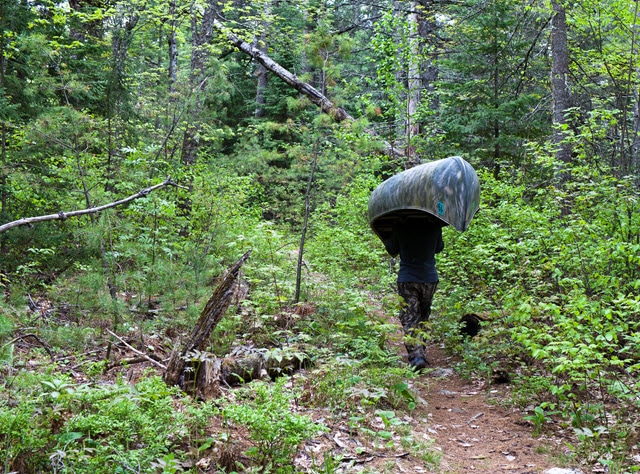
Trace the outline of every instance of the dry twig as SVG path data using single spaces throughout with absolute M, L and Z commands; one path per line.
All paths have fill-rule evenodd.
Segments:
M 135 353 L 144 358 L 148 361 L 161 368 L 166 371 L 167 367 L 140 351 L 136 349 L 130 345 L 125 341 L 117 335 L 108 329 L 106 329 L 107 332 L 118 340 Z
M 37 340 L 39 343 L 46 351 L 52 360 L 55 361 L 54 355 L 46 344 L 35 334 L 30 333 L 24 335 L 18 336 L 13 339 L 2 346 L 0 348 L 1 349 L 18 341 L 19 340 L 31 337 Z

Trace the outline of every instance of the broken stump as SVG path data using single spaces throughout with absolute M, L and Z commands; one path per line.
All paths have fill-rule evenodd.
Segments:
M 211 398 L 217 394 L 221 365 L 219 359 L 208 357 L 205 351 L 212 333 L 221 320 L 231 303 L 235 292 L 234 290 L 241 267 L 252 251 L 248 251 L 231 267 L 226 270 L 221 277 L 217 286 L 205 306 L 189 337 L 180 349 L 175 348 L 172 353 L 163 378 L 168 385 L 177 385 L 190 394 L 207 399 Z

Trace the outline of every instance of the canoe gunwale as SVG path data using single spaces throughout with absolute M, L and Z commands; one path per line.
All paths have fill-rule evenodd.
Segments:
M 430 211 L 423 208 L 412 206 L 405 207 L 399 207 L 378 215 L 370 221 L 370 226 L 374 233 L 382 240 L 388 238 L 392 230 L 391 222 L 397 219 L 416 217 L 429 219 L 443 227 L 453 224 Z
M 391 215 L 396 214 L 398 218 L 405 217 L 420 216 L 423 214 L 427 214 L 438 220 L 448 225 L 453 225 L 442 217 L 436 214 L 432 211 L 418 206 L 400 206 L 397 207 L 379 214 L 379 215 L 372 217 L 370 225 L 373 226 L 377 220 L 383 218 L 387 217 L 391 217 Z M 404 213 L 403 211 L 419 211 L 414 213 L 408 212 Z

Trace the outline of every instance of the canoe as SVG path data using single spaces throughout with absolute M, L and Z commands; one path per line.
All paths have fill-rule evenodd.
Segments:
M 417 215 L 434 219 L 443 225 L 449 224 L 461 232 L 465 231 L 479 208 L 480 192 L 478 177 L 472 166 L 458 155 L 417 166 L 396 174 L 379 185 L 371 194 L 368 205 L 368 215 L 369 223 L 374 232 L 384 241 L 390 235 L 393 224 L 399 217 Z

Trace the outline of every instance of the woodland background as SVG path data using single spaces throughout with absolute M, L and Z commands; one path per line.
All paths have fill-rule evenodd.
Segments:
M 199 472 L 188 460 L 214 449 L 221 470 L 233 431 L 203 432 L 212 416 L 245 427 L 255 444 L 245 468 L 265 472 L 295 472 L 291 459 L 301 441 L 315 436 L 323 426 L 288 410 L 292 398 L 329 409 L 336 416 L 352 415 L 354 428 L 366 432 L 367 413 L 388 409 L 410 411 L 416 407 L 408 382 L 413 377 L 387 338 L 398 328 L 387 320 L 397 309 L 394 265 L 368 226 L 365 213 L 369 194 L 384 179 L 414 164 L 460 154 L 476 168 L 481 182 L 481 209 L 465 234 L 447 228 L 430 336 L 460 358 L 459 372 L 488 379 L 497 369 L 510 373 L 514 406 L 530 407 L 527 419 L 539 432 L 560 427 L 573 434 L 570 457 L 617 472 L 638 471 L 640 278 L 638 1 L 624 0 L 424 0 L 415 2 L 283 0 L 237 1 L 1 0 L 0 15 L 0 225 L 24 218 L 92 208 L 110 203 L 171 178 L 176 183 L 104 212 L 13 227 L 0 232 L 0 459 L 6 472 L 97 472 Z M 249 294 L 231 308 L 216 331 L 206 356 L 259 348 L 267 358 L 304 360 L 312 369 L 303 382 L 246 385 L 247 396 L 197 404 L 147 372 L 134 383 L 114 376 L 103 349 L 117 332 L 142 351 L 166 353 L 190 331 L 219 274 L 248 250 L 253 251 L 242 272 Z M 478 337 L 464 341 L 458 329 L 461 314 L 478 313 L 486 320 Z M 333 472 L 336 461 L 325 456 L 310 472 Z M 277 413 L 282 424 L 275 427 L 266 414 Z

